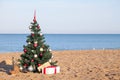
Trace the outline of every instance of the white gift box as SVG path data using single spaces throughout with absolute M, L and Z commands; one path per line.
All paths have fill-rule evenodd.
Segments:
M 49 66 L 42 69 L 42 74 L 53 74 L 60 73 L 60 66 Z

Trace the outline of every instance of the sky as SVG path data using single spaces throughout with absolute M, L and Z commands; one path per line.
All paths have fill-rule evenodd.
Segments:
M 120 34 L 120 0 L 0 0 L 0 34 L 23 34 L 30 33 L 29 27 L 31 22 L 33 21 L 34 11 L 36 9 L 37 21 L 40 25 L 43 33 L 52 34 Z

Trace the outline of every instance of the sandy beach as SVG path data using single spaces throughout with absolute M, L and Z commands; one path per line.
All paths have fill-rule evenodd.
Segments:
M 61 68 L 61 72 L 57 74 L 47 75 L 46 75 L 39 73 L 35 73 L 31 72 L 23 73 L 20 72 L 14 75 L 10 75 L 9 72 L 12 68 L 12 57 L 16 58 L 14 59 L 18 59 L 20 58 L 20 54 L 22 54 L 22 52 L 16 52 L 4 53 L 0 53 L 0 80 L 120 80 L 120 50 L 70 50 L 66 51 L 54 51 L 52 52 L 54 57 L 53 60 L 57 60 L 58 62 L 58 64 Z

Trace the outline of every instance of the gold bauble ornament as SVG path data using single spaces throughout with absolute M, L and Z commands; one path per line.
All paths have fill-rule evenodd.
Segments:
M 43 48 L 40 48 L 40 51 L 43 51 Z

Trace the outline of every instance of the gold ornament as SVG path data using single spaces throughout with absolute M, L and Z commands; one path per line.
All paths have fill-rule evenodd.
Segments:
M 40 48 L 40 51 L 43 51 L 43 48 Z
M 33 43 L 37 44 L 39 42 L 36 41 Z
M 21 67 L 20 65 L 20 71 L 24 70 L 23 69 L 22 65 Z
M 31 42 L 28 42 L 28 44 L 31 44 Z

